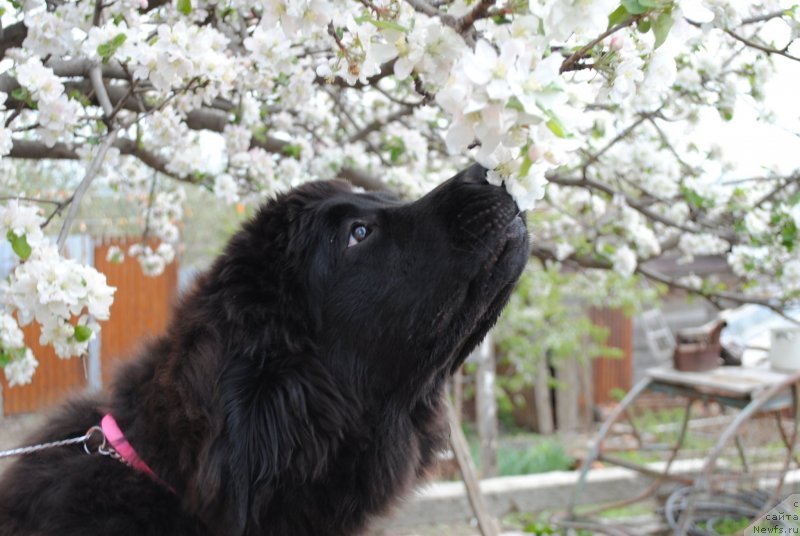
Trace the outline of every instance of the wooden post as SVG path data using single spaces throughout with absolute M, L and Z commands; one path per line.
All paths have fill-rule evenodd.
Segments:
M 463 366 L 457 369 L 452 378 L 453 392 L 453 404 L 455 412 L 456 420 L 459 424 L 462 420 L 464 392 L 464 377 Z
M 578 399 L 580 386 L 578 380 L 578 367 L 576 358 L 569 358 L 561 361 L 556 370 L 556 375 L 559 385 L 556 391 L 556 418 L 559 431 L 575 431 L 580 428 L 579 423 Z
M 593 370 L 591 360 L 577 360 L 577 370 L 580 394 L 579 401 L 579 427 L 581 431 L 590 430 L 594 421 L 594 403 Z
M 534 379 L 534 387 L 533 385 L 537 427 L 537 432 L 544 435 L 549 435 L 554 433 L 554 424 L 551 397 L 550 374 L 549 367 L 546 357 L 537 369 Z
M 456 418 L 455 410 L 449 400 L 447 400 L 447 408 L 451 431 L 451 446 L 456 457 L 466 489 L 468 498 L 477 519 L 480 531 L 483 536 L 498 536 L 499 532 L 497 524 L 490 514 L 480 490 L 475 468 L 469 451 L 469 447 L 460 425 Z
M 497 475 L 497 450 L 498 436 L 497 405 L 495 395 L 495 388 L 496 370 L 493 345 L 491 334 L 490 333 L 476 350 L 477 369 L 475 382 L 477 413 L 476 411 L 477 425 L 480 443 L 481 477 L 486 479 Z

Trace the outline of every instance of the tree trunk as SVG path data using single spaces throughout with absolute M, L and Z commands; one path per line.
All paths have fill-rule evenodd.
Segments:
M 551 399 L 550 370 L 547 362 L 545 359 L 542 364 L 539 366 L 535 375 L 533 389 L 537 426 L 537 432 L 544 435 L 548 435 L 553 434 L 555 429 L 554 425 L 552 404 Z

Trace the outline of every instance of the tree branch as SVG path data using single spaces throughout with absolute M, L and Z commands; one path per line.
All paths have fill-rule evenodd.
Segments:
M 15 48 L 20 47 L 27 36 L 27 28 L 23 22 L 18 22 L 5 27 L 3 27 L 0 33 L 0 58 L 4 57 L 6 52 L 10 48 Z
M 114 108 L 111 103 L 110 99 L 103 81 L 101 68 L 99 63 L 90 67 L 89 75 L 95 94 L 104 114 L 105 120 L 110 120 L 113 113 Z
M 324 77 L 316 76 L 315 83 L 325 86 L 326 85 L 333 85 L 342 88 L 361 89 L 373 85 L 382 79 L 394 73 L 394 65 L 396 60 L 391 60 L 381 65 L 380 71 L 367 79 L 366 83 L 357 80 L 353 85 L 348 84 L 343 78 L 337 77 L 332 80 L 330 80 Z
M 683 290 L 702 297 L 706 299 L 720 309 L 719 299 L 726 300 L 740 305 L 747 304 L 756 304 L 767 308 L 794 323 L 799 323 L 787 315 L 786 315 L 781 307 L 770 301 L 737 293 L 722 291 L 709 291 L 695 288 L 689 285 L 684 284 L 672 278 L 639 264 L 636 271 L 647 278 L 667 285 L 673 288 Z
M 680 282 L 643 265 L 647 260 L 638 262 L 636 272 L 649 279 L 666 285 L 675 289 L 683 290 L 706 299 L 716 306 L 720 307 L 719 300 L 726 300 L 739 304 L 757 304 L 768 308 L 780 315 L 786 317 L 780 306 L 764 299 L 731 292 L 702 290 Z M 564 260 L 583 268 L 610 270 L 614 267 L 608 262 L 598 258 L 590 258 L 573 254 Z M 543 261 L 555 261 L 559 262 L 554 252 L 540 245 L 534 245 L 531 249 L 531 255 Z
M 412 107 L 405 107 L 391 114 L 383 120 L 375 120 L 350 137 L 349 143 L 354 143 L 363 140 L 370 134 L 375 131 L 383 128 L 389 124 L 414 112 Z
M 473 25 L 478 19 L 486 18 L 491 7 L 495 4 L 495 0 L 480 0 L 475 8 L 463 17 L 454 22 L 454 29 L 460 34 Z
M 615 189 L 609 186 L 596 181 L 587 177 L 579 178 L 569 178 L 554 174 L 547 174 L 547 180 L 552 183 L 566 186 L 587 188 L 591 190 L 600 191 L 612 197 L 620 196 L 624 199 L 627 205 L 641 214 L 648 219 L 685 232 L 695 234 L 701 231 L 701 229 L 693 228 L 689 226 L 669 219 L 655 212 L 626 193 Z M 739 239 L 735 234 L 719 232 L 715 230 L 715 233 L 733 245 Z
M 113 128 L 99 148 L 97 153 L 87 169 L 83 179 L 72 196 L 72 200 L 57 240 L 57 248 L 62 253 L 71 227 L 74 220 L 83 197 L 97 174 L 108 151 L 117 135 L 118 130 Z

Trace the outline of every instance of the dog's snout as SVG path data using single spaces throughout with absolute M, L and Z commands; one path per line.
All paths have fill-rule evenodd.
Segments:
M 486 175 L 487 177 L 487 169 L 478 164 L 474 164 L 456 176 L 456 181 L 466 184 L 487 184 Z

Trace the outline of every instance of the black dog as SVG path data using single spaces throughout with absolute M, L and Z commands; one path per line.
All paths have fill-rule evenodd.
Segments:
M 357 534 L 412 487 L 432 464 L 449 436 L 443 401 L 443 384 L 494 324 L 527 260 L 527 229 L 516 205 L 503 189 L 487 184 L 483 168 L 471 167 L 414 203 L 404 204 L 374 194 L 355 194 L 342 182 L 309 183 L 271 200 L 232 238 L 225 251 L 178 306 L 168 332 L 153 342 L 133 364 L 122 369 L 108 397 L 78 400 L 64 407 L 32 441 L 40 442 L 80 436 L 110 413 L 152 475 L 109 456 L 87 455 L 81 445 L 59 447 L 21 457 L 0 482 L 0 535 L 225 535 L 316 536 Z

